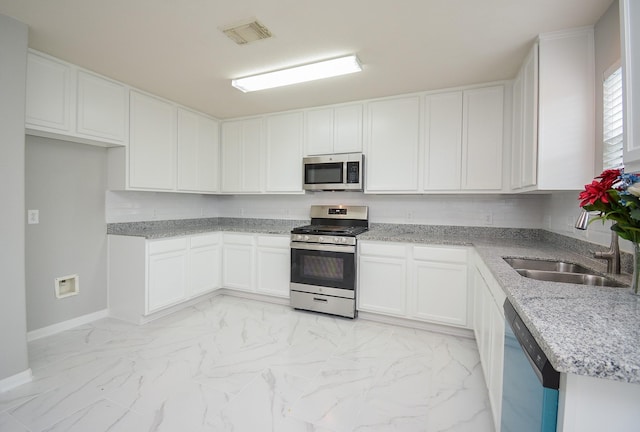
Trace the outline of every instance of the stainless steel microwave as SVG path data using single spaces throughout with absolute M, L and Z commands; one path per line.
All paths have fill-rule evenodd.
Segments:
M 304 182 L 303 186 L 304 190 L 319 191 L 363 191 L 363 178 L 364 156 L 362 153 L 349 153 L 347 154 L 338 154 L 314 156 L 303 158 L 303 174 Z

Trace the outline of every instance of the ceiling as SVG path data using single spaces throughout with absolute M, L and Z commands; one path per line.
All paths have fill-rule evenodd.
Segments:
M 614 0 L 318 0 L 0 0 L 0 13 L 11 16 L 29 25 L 30 47 L 211 115 L 221 119 L 478 83 L 512 78 L 538 33 L 594 24 Z M 324 80 L 246 94 L 231 87 L 230 79 L 352 53 L 358 54 L 364 72 Z M 273 38 L 239 46 L 227 38 L 219 29 L 252 18 L 257 19 L 273 33 Z

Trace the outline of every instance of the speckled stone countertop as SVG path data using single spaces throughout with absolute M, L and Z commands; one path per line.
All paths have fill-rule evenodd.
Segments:
M 359 240 L 391 241 L 444 245 L 472 246 L 489 269 L 555 368 L 561 372 L 640 384 L 640 296 L 632 295 L 629 288 L 598 287 L 564 283 L 545 282 L 523 277 L 504 261 L 503 257 L 526 257 L 558 260 L 581 264 L 604 276 L 606 269 L 605 261 L 588 258 L 587 249 L 600 249 L 599 246 L 538 230 L 527 230 L 463 227 L 435 227 L 411 225 L 372 225 L 369 232 L 359 236 Z M 627 285 L 631 282 L 628 274 L 606 275 Z M 625 256 L 625 263 L 628 271 L 629 256 Z
M 290 234 L 292 228 L 308 224 L 309 220 L 286 220 L 264 219 L 230 218 L 202 218 L 197 219 L 153 221 L 122 223 L 113 223 L 107 224 L 107 234 L 143 237 L 147 239 L 154 239 L 174 237 L 205 233 L 214 231 L 256 233 L 263 234 Z
M 539 281 L 520 276 L 502 257 L 525 257 L 560 260 L 581 264 L 604 275 L 605 265 L 603 261 L 589 258 L 589 251 L 607 249 L 599 246 L 540 230 L 526 229 L 378 224 L 371 224 L 370 230 L 357 238 L 361 240 L 467 246 L 472 246 L 489 269 L 555 368 L 561 372 L 640 384 L 640 296 L 632 295 L 629 288 L 600 287 Z M 141 236 L 150 239 L 172 237 L 214 231 L 242 232 L 272 234 L 288 234 L 293 227 L 309 223 L 304 220 L 300 221 L 257 219 L 208 218 L 183 221 L 142 222 L 108 225 L 108 234 Z M 609 275 L 626 285 L 631 280 L 628 274 Z M 630 255 L 623 254 L 623 269 L 630 270 Z

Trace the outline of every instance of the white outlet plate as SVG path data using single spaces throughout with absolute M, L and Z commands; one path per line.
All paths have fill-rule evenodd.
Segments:
M 35 210 L 31 209 L 33 210 L 28 210 L 27 217 L 28 215 L 28 224 L 38 224 L 39 222 L 39 210 Z

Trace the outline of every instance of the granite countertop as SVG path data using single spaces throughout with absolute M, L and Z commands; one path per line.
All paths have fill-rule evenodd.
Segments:
M 566 245 L 540 237 L 536 230 L 517 230 L 486 228 L 464 228 L 457 230 L 453 227 L 430 228 L 410 225 L 381 225 L 360 236 L 359 240 L 391 241 L 445 245 L 472 246 L 489 269 L 557 371 L 640 384 L 640 296 L 634 296 L 629 288 L 602 287 L 539 281 L 521 276 L 508 264 L 504 261 L 503 257 L 524 257 L 559 260 L 583 265 L 629 286 L 630 274 L 613 275 L 607 274 L 605 261 L 590 258 L 585 254 L 575 252 Z
M 309 220 L 286 220 L 264 219 L 224 218 L 203 218 L 201 219 L 175 220 L 122 223 L 112 223 L 107 225 L 107 233 L 113 235 L 119 235 L 143 237 L 147 239 L 156 239 L 198 234 L 217 231 L 228 232 L 289 235 L 293 227 L 309 224 Z
M 603 261 L 589 258 L 588 250 L 599 246 L 540 230 L 414 225 L 372 224 L 369 231 L 359 236 L 359 240 L 382 241 L 444 245 L 472 246 L 489 269 L 555 368 L 561 372 L 640 384 L 640 296 L 632 295 L 629 288 L 600 287 L 539 281 L 520 276 L 502 257 L 525 257 L 560 260 L 581 264 L 604 275 L 605 265 Z M 184 221 L 141 222 L 125 224 L 108 224 L 108 234 L 141 236 L 150 239 L 173 237 L 215 231 L 275 234 L 288 234 L 293 227 L 305 224 L 309 221 L 253 219 L 210 218 Z M 627 274 L 609 276 L 628 285 L 630 278 Z

